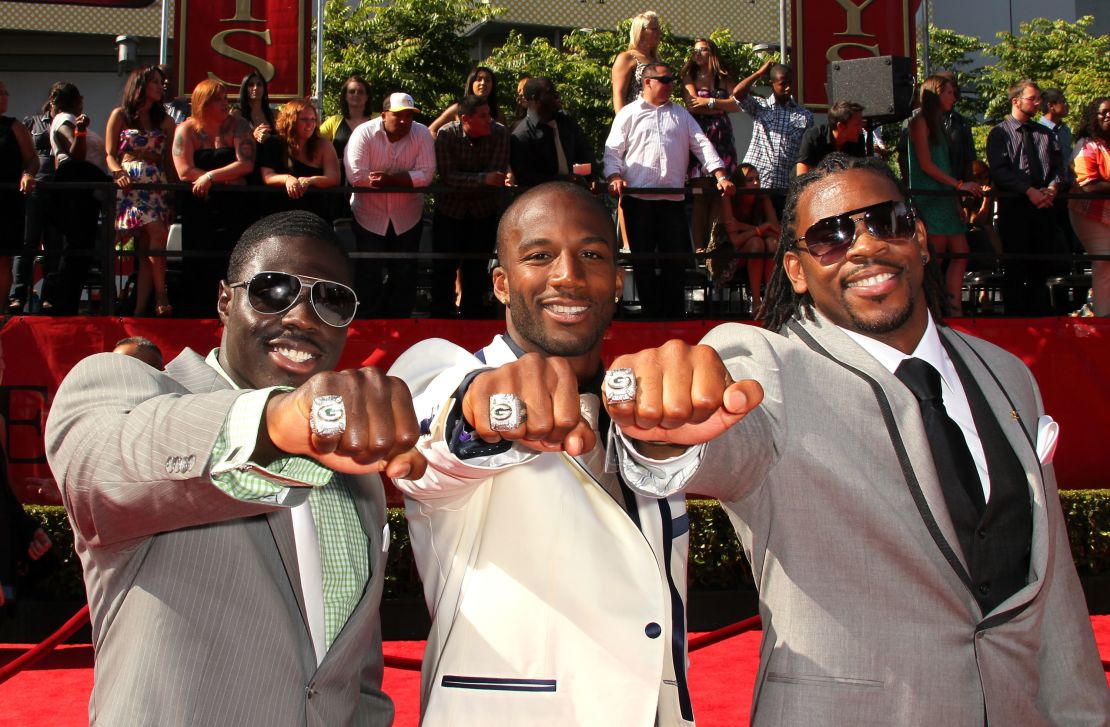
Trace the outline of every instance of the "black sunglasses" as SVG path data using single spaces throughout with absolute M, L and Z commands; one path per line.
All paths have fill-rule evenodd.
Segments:
M 644 79 L 654 80 L 664 84 L 672 84 L 675 80 L 674 76 L 669 75 L 667 76 L 658 76 L 660 77 L 648 76 Z
M 858 222 L 862 220 L 868 232 L 874 237 L 887 241 L 900 241 L 912 239 L 916 232 L 916 215 L 913 209 L 903 202 L 890 200 L 822 219 L 809 227 L 804 236 L 797 238 L 797 242 L 806 241 L 806 247 L 794 247 L 813 255 L 825 267 L 841 262 L 857 238 Z
M 308 286 L 310 292 L 309 299 L 316 314 L 325 324 L 339 328 L 346 327 L 353 319 L 359 303 L 354 289 L 340 283 L 307 276 L 301 276 L 283 272 L 265 271 L 256 274 L 246 281 L 229 284 L 231 288 L 245 287 L 249 304 L 258 313 L 275 315 L 284 313 L 293 307 L 300 298 L 303 287 Z

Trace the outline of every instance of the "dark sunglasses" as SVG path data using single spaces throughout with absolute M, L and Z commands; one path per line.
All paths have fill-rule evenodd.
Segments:
M 650 76 L 645 78 L 652 80 L 657 81 L 664 84 L 671 84 L 675 81 L 675 77 L 668 75 L 669 76 L 654 77 Z
M 876 238 L 888 241 L 910 240 L 916 233 L 916 213 L 905 202 L 891 200 L 879 203 L 819 220 L 808 228 L 805 235 L 798 238 L 797 242 L 806 241 L 806 247 L 797 249 L 810 253 L 825 267 L 841 262 L 857 238 L 858 222 L 862 220 L 868 232 Z
M 300 298 L 303 287 L 308 286 L 310 291 L 309 299 L 316 314 L 327 325 L 339 328 L 346 327 L 353 319 L 359 303 L 354 289 L 340 283 L 306 276 L 300 276 L 284 272 L 264 271 L 256 274 L 244 282 L 230 283 L 231 288 L 245 287 L 249 304 L 258 313 L 273 315 L 284 313 L 293 307 Z

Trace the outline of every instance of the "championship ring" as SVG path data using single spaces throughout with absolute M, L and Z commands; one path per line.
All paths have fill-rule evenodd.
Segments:
M 631 401 L 635 401 L 637 389 L 636 379 L 631 368 L 617 368 L 606 372 L 604 383 L 607 403 L 615 403 Z
M 507 431 L 517 428 L 527 420 L 526 406 L 517 396 L 510 394 L 492 394 L 489 401 L 489 412 L 491 428 L 494 431 Z
M 312 404 L 310 418 L 310 429 L 318 436 L 331 436 L 341 434 L 346 430 L 346 419 L 344 402 L 341 396 L 331 395 L 315 396 Z

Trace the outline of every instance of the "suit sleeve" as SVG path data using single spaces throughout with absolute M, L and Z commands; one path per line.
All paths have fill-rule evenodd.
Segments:
M 452 425 L 458 420 L 463 384 L 476 372 L 488 367 L 482 361 L 455 345 L 440 339 L 429 339 L 404 352 L 388 373 L 403 379 L 413 393 L 413 403 L 422 431 L 416 448 L 428 460 L 428 469 L 420 480 L 394 480 L 394 484 L 406 496 L 423 501 L 450 501 L 466 496 L 481 482 L 509 468 L 533 459 L 538 453 L 518 445 L 494 450 L 489 453 L 463 454 L 457 440 L 458 428 Z
M 718 350 L 734 380 L 755 379 L 764 387 L 764 401 L 742 420 L 720 436 L 704 445 L 698 462 L 677 468 L 676 476 L 649 478 L 630 476 L 636 473 L 628 468 L 627 455 L 619 455 L 628 484 L 640 494 L 653 498 L 666 497 L 681 491 L 714 497 L 724 502 L 740 500 L 758 487 L 779 458 L 780 447 L 785 438 L 783 419 L 783 389 L 780 378 L 781 362 L 768 337 L 777 336 L 749 325 L 727 324 L 712 330 L 701 342 Z
M 234 403 L 247 392 L 232 389 L 193 395 L 171 377 L 127 356 L 100 354 L 81 361 L 62 382 L 50 412 L 45 433 L 47 456 L 74 526 L 92 547 L 192 526 L 259 514 L 275 509 L 275 503 L 245 502 L 231 497 L 212 483 L 209 459 Z M 301 488 L 282 503 L 287 506 L 297 504 L 308 496 L 308 488 Z

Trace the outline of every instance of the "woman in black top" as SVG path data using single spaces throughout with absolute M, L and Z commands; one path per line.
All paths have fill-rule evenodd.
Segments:
M 311 102 L 304 99 L 295 99 L 286 103 L 279 112 L 276 123 L 276 137 L 281 143 L 272 154 L 267 150 L 259 163 L 263 182 L 269 186 L 284 188 L 289 200 L 283 209 L 301 209 L 313 212 L 329 220 L 332 196 L 319 194 L 304 195 L 311 188 L 329 188 L 339 185 L 339 164 L 334 148 L 322 139 L 318 131 L 318 116 Z

